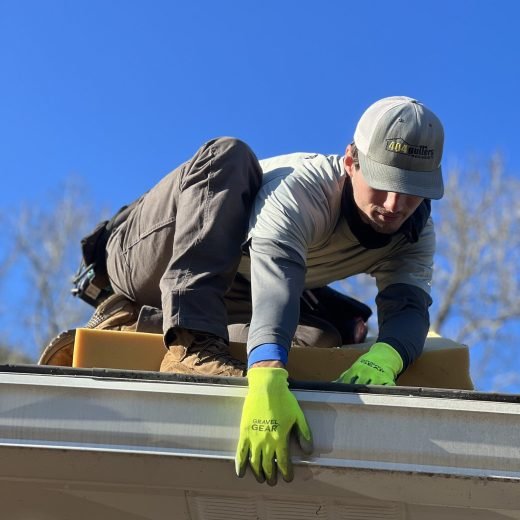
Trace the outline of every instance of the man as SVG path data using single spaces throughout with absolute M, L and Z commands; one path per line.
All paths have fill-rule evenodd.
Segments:
M 286 445 L 286 437 L 294 425 L 299 430 L 300 443 L 306 452 L 310 449 L 310 431 L 293 396 L 287 389 L 286 365 L 288 348 L 297 321 L 298 297 L 302 287 L 320 286 L 358 273 L 368 273 L 375 277 L 379 290 L 376 300 L 378 310 L 379 334 L 376 343 L 338 378 L 340 382 L 349 383 L 393 385 L 398 375 L 421 353 L 429 326 L 430 289 L 435 241 L 429 200 L 443 197 L 443 184 L 440 164 L 444 137 L 442 125 L 434 114 L 415 100 L 403 97 L 393 97 L 380 100 L 366 110 L 358 123 L 352 144 L 348 146 L 344 157 L 296 154 L 263 161 L 264 181 L 255 202 L 249 233 L 253 312 L 248 341 L 249 393 L 245 401 L 236 461 L 238 474 L 242 476 L 248 463 L 257 477 L 275 483 L 277 466 L 286 480 L 292 478 Z M 261 421 L 277 425 L 276 435 L 253 428 Z
M 259 161 L 245 143 L 227 138 L 210 141 L 189 161 L 170 174 L 139 200 L 124 222 L 111 233 L 106 249 L 108 276 L 117 296 L 95 314 L 93 326 L 122 326 L 123 320 L 110 321 L 117 313 L 132 323 L 137 317 L 137 330 L 153 330 L 161 325 L 167 350 L 160 370 L 166 372 L 242 376 L 247 368 L 229 355 L 227 323 L 238 323 L 248 328 L 248 394 L 244 403 L 236 461 L 237 474 L 242 477 L 248 464 L 259 481 L 276 482 L 278 469 L 286 481 L 293 479 L 287 441 L 294 426 L 305 452 L 312 450 L 312 436 L 298 403 L 288 388 L 286 366 L 290 345 L 301 334 L 300 298 L 304 289 L 314 289 L 358 273 L 369 273 L 376 279 L 379 335 L 371 349 L 343 372 L 338 382 L 393 385 L 398 375 L 421 353 L 429 326 L 430 289 L 435 241 L 429 200 L 443 197 L 441 166 L 444 132 L 438 117 L 418 101 L 405 97 L 389 97 L 374 103 L 362 116 L 344 157 L 297 153 Z M 315 340 L 319 341 L 320 325 L 314 322 Z M 123 311 L 129 301 L 135 302 L 130 312 Z

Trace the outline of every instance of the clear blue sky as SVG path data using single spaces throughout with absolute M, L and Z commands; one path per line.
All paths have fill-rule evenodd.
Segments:
M 520 2 L 437 1 L 431 2 L 267 0 L 172 1 L 100 0 L 0 0 L 0 142 L 1 208 L 26 200 L 39 200 L 44 192 L 72 173 L 86 177 L 96 200 L 115 208 L 135 197 L 193 152 L 203 141 L 218 135 L 235 135 L 249 142 L 260 157 L 291 151 L 342 153 L 364 108 L 382 96 L 402 94 L 418 98 L 435 110 L 444 122 L 446 133 L 445 164 L 471 156 L 487 158 L 492 151 L 502 150 L 509 170 L 520 171 L 517 141 L 519 137 L 520 50 L 519 37 Z
M 520 175 L 519 139 L 520 47 L 520 1 L 440 0 L 427 2 L 322 0 L 202 1 L 146 0 L 0 0 L 0 147 L 0 210 L 19 207 L 22 202 L 45 205 L 53 202 L 47 195 L 72 173 L 85 178 L 93 200 L 114 209 L 134 199 L 196 150 L 202 142 L 218 135 L 234 135 L 247 141 L 260 157 L 295 151 L 342 153 L 363 110 L 375 100 L 390 95 L 408 95 L 423 101 L 441 117 L 446 131 L 445 167 L 470 159 L 487 160 L 494 151 L 503 153 L 506 170 Z

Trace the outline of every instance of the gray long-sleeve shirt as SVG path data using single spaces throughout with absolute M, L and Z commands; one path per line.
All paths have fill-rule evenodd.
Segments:
M 379 327 L 379 339 L 389 343 L 400 352 L 406 365 L 420 353 L 429 324 L 427 308 L 431 301 L 430 292 L 435 241 L 433 223 L 429 218 L 416 243 L 409 242 L 402 233 L 395 234 L 385 246 L 368 249 L 359 243 L 342 211 L 342 195 L 345 182 L 350 182 L 343 166 L 343 158 L 336 155 L 294 153 L 260 161 L 264 174 L 262 186 L 257 196 L 251 217 L 248 236 L 250 257 L 244 254 L 238 272 L 251 280 L 252 288 L 253 314 L 249 335 L 248 350 L 264 343 L 277 343 L 289 349 L 298 321 L 300 296 L 303 289 L 323 286 L 337 280 L 365 272 L 375 278 L 379 293 L 377 299 Z M 415 322 L 409 326 L 412 332 L 396 333 L 409 319 Z

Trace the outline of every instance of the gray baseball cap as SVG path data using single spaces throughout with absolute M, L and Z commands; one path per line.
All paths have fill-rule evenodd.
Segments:
M 437 116 L 425 106 L 416 100 L 405 96 L 394 96 L 381 99 L 369 107 L 364 113 L 359 121 L 354 134 L 354 141 L 358 149 L 360 166 L 363 176 L 370 187 L 381 190 L 418 196 L 430 199 L 442 199 L 444 190 L 441 167 L 444 137 L 443 127 Z

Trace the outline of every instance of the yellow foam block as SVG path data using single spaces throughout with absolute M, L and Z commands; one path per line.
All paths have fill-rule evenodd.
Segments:
M 165 352 L 162 335 L 135 332 L 104 331 L 88 329 L 77 329 L 73 357 L 73 367 L 84 368 L 107 368 L 152 371 L 158 371 Z M 444 388 L 472 390 L 473 386 L 469 372 L 469 352 L 466 346 L 436 335 L 431 335 L 426 340 L 423 354 L 399 377 L 397 383 L 402 386 Z M 292 378 L 300 380 L 315 381 L 333 381 L 372 345 L 372 341 L 358 345 L 332 349 L 293 347 L 289 355 L 288 369 Z M 244 361 L 247 357 L 245 344 L 231 343 L 230 349 L 233 356 Z
M 79 368 L 109 368 L 135 370 L 158 371 L 166 350 L 163 343 L 162 335 L 136 332 L 114 331 L 107 331 L 78 328 L 76 332 L 72 366 Z

